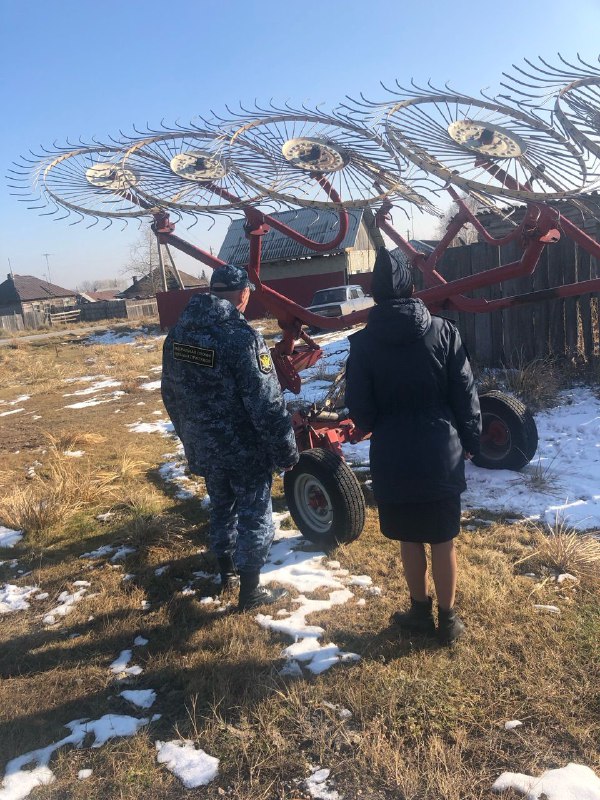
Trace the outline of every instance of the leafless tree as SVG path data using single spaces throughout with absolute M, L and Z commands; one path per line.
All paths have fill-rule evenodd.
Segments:
M 141 231 L 137 239 L 131 246 L 128 260 L 123 266 L 122 271 L 124 274 L 139 278 L 149 276 L 153 293 L 162 289 L 159 266 L 157 239 L 153 231 L 148 227 Z
M 472 224 L 468 223 L 461 228 L 457 235 L 452 241 L 450 246 L 456 246 L 472 244 L 478 241 L 478 232 Z M 458 212 L 459 208 L 457 203 L 453 202 L 439 222 L 438 233 L 439 238 L 442 238 L 450 221 Z M 463 193 L 461 199 L 472 213 L 477 213 L 483 206 L 478 200 L 470 195 Z

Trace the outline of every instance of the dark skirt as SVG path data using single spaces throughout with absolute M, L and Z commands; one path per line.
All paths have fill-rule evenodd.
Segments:
M 388 538 L 408 542 L 435 544 L 446 542 L 456 537 L 460 529 L 461 506 L 460 493 L 450 497 L 435 501 L 412 503 L 401 503 L 379 502 L 378 507 L 381 533 Z

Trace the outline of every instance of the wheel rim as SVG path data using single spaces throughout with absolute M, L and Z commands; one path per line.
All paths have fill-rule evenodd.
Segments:
M 489 413 L 482 414 L 482 423 L 483 431 L 481 437 L 481 450 L 483 455 L 492 460 L 500 460 L 506 456 L 510 451 L 512 446 L 512 438 L 510 430 L 506 424 L 499 416 Z
M 321 482 L 311 474 L 302 474 L 297 479 L 294 486 L 294 498 L 296 507 L 303 520 L 311 529 L 320 534 L 327 534 L 333 523 L 333 506 L 330 496 Z

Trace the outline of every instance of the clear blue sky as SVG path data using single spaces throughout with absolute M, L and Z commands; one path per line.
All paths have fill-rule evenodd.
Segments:
M 2 65 L 2 163 L 0 281 L 8 269 L 8 257 L 15 273 L 46 276 L 44 253 L 49 252 L 52 281 L 70 288 L 85 280 L 117 276 L 128 259 L 130 245 L 140 234 L 135 224 L 122 231 L 118 224 L 106 231 L 40 217 L 10 196 L 3 177 L 14 158 L 40 145 L 95 136 L 100 140 L 132 125 L 159 124 L 161 119 L 185 121 L 228 103 L 276 100 L 333 105 L 347 94 L 380 97 L 379 80 L 450 82 L 455 88 L 476 95 L 483 86 L 498 89 L 501 73 L 523 57 L 541 55 L 554 62 L 557 51 L 568 57 L 596 58 L 600 49 L 600 0 L 505 0 L 501 2 L 402 0 L 305 0 L 301 2 L 239 0 L 166 2 L 155 0 L 55 0 L 0 0 L 0 57 Z M 220 224 L 209 233 L 200 224 L 189 232 L 189 238 L 200 246 L 219 248 L 226 225 Z

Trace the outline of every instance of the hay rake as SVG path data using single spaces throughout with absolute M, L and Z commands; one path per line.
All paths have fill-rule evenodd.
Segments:
M 170 245 L 214 269 L 224 262 L 175 234 L 176 222 L 243 214 L 249 246 L 248 273 L 266 310 L 276 316 L 283 335 L 271 350 L 282 388 L 297 394 L 301 387 L 300 372 L 320 360 L 324 350 L 306 332 L 306 325 L 333 332 L 366 321 L 368 309 L 335 317 L 318 316 L 260 281 L 262 237 L 272 228 L 318 254 L 338 247 L 348 231 L 348 208 L 374 208 L 376 225 L 403 251 L 413 268 L 422 272 L 424 288 L 417 293 L 432 311 L 453 310 L 482 313 L 555 297 L 570 297 L 600 290 L 600 279 L 591 279 L 546 290 L 490 300 L 468 296 L 472 291 L 533 273 L 544 249 L 565 234 L 595 258 L 600 258 L 600 244 L 551 206 L 550 201 L 567 198 L 587 211 L 581 195 L 596 187 L 595 160 L 600 154 L 600 71 L 583 61 L 574 66 L 562 61 L 566 69 L 529 66 L 506 84 L 517 96 L 472 98 L 449 88 L 396 86 L 383 100 L 349 100 L 330 113 L 303 107 L 244 108 L 182 128 L 140 131 L 103 143 L 68 145 L 23 158 L 9 176 L 18 199 L 58 220 L 73 216 L 72 225 L 90 217 L 92 223 L 149 219 L 156 234 L 165 291 L 158 296 L 162 322 L 174 319 L 189 297 L 189 292 L 167 292 L 161 246 L 165 246 L 177 276 Z M 329 396 L 321 407 L 296 410 L 292 419 L 303 458 L 297 468 L 285 476 L 285 493 L 296 522 L 305 536 L 330 543 L 348 541 L 359 535 L 365 519 L 361 488 L 342 458 L 341 444 L 365 438 L 337 402 Z M 520 469 L 533 457 L 537 444 L 536 424 L 522 404 L 494 393 L 481 397 L 484 426 L 481 466 Z M 452 240 L 467 223 L 473 225 L 484 241 L 499 246 L 518 240 L 523 253 L 517 261 L 451 281 L 443 277 L 443 258 Z M 459 207 L 441 240 L 430 254 L 419 253 L 392 225 L 392 210 L 408 213 L 411 208 L 437 216 L 441 193 L 447 193 Z M 527 204 L 522 221 L 503 237 L 493 238 L 457 192 L 457 188 L 476 198 L 481 206 L 504 213 L 497 204 Z M 273 215 L 277 210 L 301 207 L 334 211 L 338 219 L 333 233 L 308 238 Z M 555 101 L 551 114 L 544 109 L 549 97 Z

